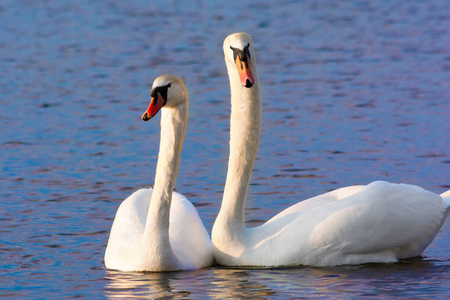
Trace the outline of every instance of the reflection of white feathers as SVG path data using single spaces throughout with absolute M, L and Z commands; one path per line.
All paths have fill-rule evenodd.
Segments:
M 196 269 L 212 265 L 214 262 L 210 238 L 194 206 L 182 195 L 173 191 L 178 166 L 178 162 L 188 114 L 187 92 L 183 83 L 177 78 L 173 76 L 159 76 L 153 84 L 153 88 L 170 85 L 165 105 L 162 109 L 161 124 L 161 138 L 155 180 L 154 189 L 140 189 L 123 201 L 118 210 L 113 224 L 105 254 L 105 264 L 107 268 L 116 269 L 124 271 L 163 271 Z M 152 98 L 151 104 L 157 102 Z M 165 99 L 159 99 L 159 104 Z
M 235 48 L 250 43 L 251 58 L 255 57 L 252 39 L 247 35 L 242 33 L 231 35 L 225 39 L 223 48 L 230 80 L 232 105 L 230 151 L 227 179 L 221 208 L 212 231 L 212 239 L 216 261 L 221 265 L 242 266 L 282 266 L 303 265 L 328 266 L 344 264 L 356 264 L 372 262 L 393 262 L 403 258 L 418 256 L 433 240 L 449 213 L 449 199 L 416 186 L 377 181 L 365 186 L 352 186 L 339 189 L 298 203 L 286 209 L 259 227 L 247 229 L 244 222 L 244 211 L 246 195 L 259 140 L 261 106 L 255 60 L 250 60 L 250 68 L 255 78 L 255 84 L 250 88 L 243 87 L 238 77 L 230 46 Z

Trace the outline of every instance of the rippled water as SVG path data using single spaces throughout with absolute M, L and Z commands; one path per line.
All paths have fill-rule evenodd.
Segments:
M 367 183 L 377 179 L 416 184 L 439 193 L 450 188 L 449 96 L 450 76 L 450 5 L 448 1 L 349 1 L 342 3 L 327 1 L 243 1 L 222 3 L 205 1 L 126 1 L 27 1 L 5 0 L 0 3 L 0 157 L 0 297 L 18 298 L 101 297 L 259 298 L 290 297 L 359 298 L 363 296 L 442 298 L 450 293 L 450 221 L 446 223 L 435 240 L 424 253 L 424 258 L 410 259 L 399 263 L 328 268 L 250 269 L 211 268 L 192 272 L 155 273 L 125 273 L 107 270 L 103 267 L 103 256 L 114 214 L 120 202 L 138 188 L 152 186 L 159 141 L 159 121 L 142 122 L 139 117 L 148 104 L 148 91 L 154 78 L 165 73 L 177 75 L 185 81 L 190 95 L 190 116 L 175 188 L 195 204 L 209 232 L 219 208 L 227 166 L 230 109 L 228 81 L 221 46 L 225 35 L 243 30 L 253 35 L 262 85 L 263 111 L 262 136 L 247 203 L 247 226 L 258 225 L 286 207 L 308 197 L 346 185 Z

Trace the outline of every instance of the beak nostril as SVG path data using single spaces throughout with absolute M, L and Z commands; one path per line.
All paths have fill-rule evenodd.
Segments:
M 150 120 L 149 119 L 146 111 L 142 116 L 142 120 L 146 121 Z

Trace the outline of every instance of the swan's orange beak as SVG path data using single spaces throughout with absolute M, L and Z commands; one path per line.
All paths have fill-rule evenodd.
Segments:
M 236 61 L 235 61 L 238 71 L 240 79 L 241 84 L 245 87 L 249 88 L 252 87 L 255 82 L 252 72 L 249 65 L 249 57 L 246 58 L 246 61 L 241 61 L 238 55 L 236 57 Z
M 167 101 L 158 93 L 156 93 L 156 95 L 151 97 L 151 100 L 149 105 L 147 109 L 142 116 L 142 118 L 145 122 L 149 120 L 156 115 L 165 103 Z

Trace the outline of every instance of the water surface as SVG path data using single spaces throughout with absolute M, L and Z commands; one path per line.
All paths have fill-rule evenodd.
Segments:
M 375 264 L 331 268 L 243 269 L 211 268 L 190 272 L 156 273 L 124 273 L 104 269 L 103 256 L 113 218 L 120 202 L 138 188 L 152 186 L 159 142 L 159 118 L 144 124 L 140 118 L 149 101 L 148 91 L 154 78 L 165 73 L 177 75 L 185 81 L 190 95 L 190 116 L 175 189 L 194 202 L 209 232 L 219 209 L 227 167 L 230 111 L 228 79 L 223 61 L 222 42 L 229 33 L 240 31 L 250 32 L 255 42 L 263 105 L 261 141 L 248 195 L 246 218 L 248 227 L 258 225 L 283 209 L 303 199 L 344 186 L 382 180 L 417 184 L 438 194 L 450 189 L 449 99 L 450 57 L 450 4 L 446 1 L 423 2 L 419 1 L 349 1 L 345 3 L 306 1 L 244 1 L 224 3 L 169 1 L 163 5 L 154 1 L 119 2 L 115 1 L 6 1 L 0 3 L 0 158 L 0 296 L 8 298 L 117 297 L 241 298 L 298 297 L 348 298 L 375 297 L 380 298 L 407 297 L 442 298 L 450 293 L 450 221 L 445 224 L 422 258 L 409 259 L 395 264 Z

